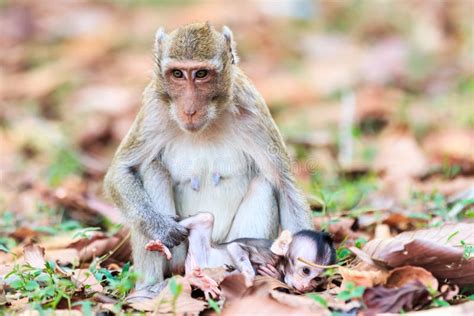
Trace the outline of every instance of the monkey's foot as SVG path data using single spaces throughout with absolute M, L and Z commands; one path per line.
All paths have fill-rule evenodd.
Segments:
M 209 277 L 205 275 L 199 267 L 197 267 L 192 270 L 191 274 L 186 276 L 190 284 L 200 289 L 204 292 L 206 299 L 213 298 L 217 298 L 221 292 L 216 281 Z
M 172 255 L 169 249 L 159 240 L 151 240 L 153 241 L 149 241 L 145 246 L 145 249 L 149 251 L 157 251 L 162 253 L 166 256 L 167 260 L 171 260 L 172 259 Z

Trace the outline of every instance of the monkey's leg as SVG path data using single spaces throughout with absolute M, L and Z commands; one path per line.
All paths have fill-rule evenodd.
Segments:
M 189 242 L 188 252 L 185 263 L 185 268 L 186 274 L 190 274 L 197 267 L 208 267 L 209 265 L 211 246 L 211 240 L 214 218 L 212 214 L 208 213 L 199 213 L 199 214 L 189 217 L 179 222 L 183 226 L 189 229 L 188 243 Z
M 137 289 L 147 288 L 151 291 L 162 288 L 161 284 L 166 276 L 171 275 L 172 266 L 178 270 L 180 264 L 184 267 L 184 258 L 186 249 L 185 245 L 181 245 L 171 248 L 172 260 L 168 261 L 160 252 L 150 251 L 146 250 L 147 243 L 150 242 L 150 236 L 145 235 L 140 228 L 132 229 L 132 253 L 135 268 L 141 278 L 137 284 Z M 144 191 L 154 206 L 160 208 L 162 216 L 175 217 L 176 213 L 173 201 L 168 196 L 172 196 L 171 185 L 168 173 L 164 169 L 159 161 L 153 161 L 146 165 L 142 165 L 139 171 Z
M 231 227 L 230 231 L 225 240 L 230 241 L 240 238 L 263 238 L 272 239 L 277 238 L 279 222 L 279 216 L 276 198 L 272 187 L 268 181 L 262 176 L 256 176 L 250 183 L 249 188 L 240 205 Z
M 243 273 L 248 281 L 252 282 L 255 276 L 255 272 L 253 268 L 250 260 L 249 255 L 237 242 L 233 242 L 228 244 L 226 248 L 234 264 L 239 271 Z

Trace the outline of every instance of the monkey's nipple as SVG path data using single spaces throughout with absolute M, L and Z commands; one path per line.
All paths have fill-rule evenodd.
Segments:
M 201 183 L 199 182 L 201 182 L 198 176 L 192 176 L 190 181 L 191 187 L 194 191 L 199 191 L 200 189 Z

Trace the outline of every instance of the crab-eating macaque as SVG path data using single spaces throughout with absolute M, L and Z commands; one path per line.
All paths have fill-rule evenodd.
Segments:
M 283 231 L 277 240 L 249 238 L 240 238 L 226 243 L 216 244 L 212 243 L 213 215 L 209 213 L 201 213 L 183 220 L 179 224 L 189 229 L 189 243 L 188 254 L 186 258 L 186 276 L 194 276 L 196 269 L 223 266 L 230 267 L 244 274 L 249 281 L 253 279 L 257 273 L 274 277 L 283 281 L 289 286 L 301 292 L 313 290 L 318 286 L 318 281 L 322 276 L 323 269 L 309 265 L 297 259 L 303 259 L 321 266 L 327 266 L 335 263 L 336 253 L 330 236 L 326 233 L 309 230 L 302 230 L 293 235 L 288 231 Z M 197 286 L 203 286 L 203 290 L 212 295 L 218 293 L 216 284 L 202 276 L 201 281 Z M 169 250 L 158 240 L 153 240 L 146 245 L 146 249 L 152 251 L 159 251 L 169 255 Z M 172 258 L 167 255 L 168 260 Z
M 157 31 L 155 43 L 155 67 L 150 84 L 145 88 L 143 105 L 132 126 L 120 145 L 104 180 L 104 190 L 121 210 L 131 232 L 134 267 L 142 276 L 138 287 L 153 290 L 153 285 L 172 273 L 184 269 L 186 246 L 187 229 L 177 222 L 176 217 L 184 218 L 204 211 L 214 214 L 215 222 L 212 238 L 213 242 L 223 242 L 243 237 L 264 238 L 276 238 L 280 226 L 292 232 L 311 228 L 309 208 L 303 196 L 297 188 L 290 167 L 290 161 L 283 141 L 263 99 L 239 67 L 232 32 L 225 26 L 220 33 L 208 23 L 197 23 L 184 26 L 168 34 L 161 29 Z M 155 252 L 146 251 L 144 246 L 150 240 L 161 240 L 174 255 L 170 263 Z

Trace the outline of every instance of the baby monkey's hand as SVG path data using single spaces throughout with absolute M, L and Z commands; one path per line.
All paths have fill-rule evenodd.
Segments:
M 158 251 L 162 253 L 166 256 L 167 260 L 171 260 L 172 259 L 172 255 L 169 249 L 159 240 L 151 240 L 145 245 L 145 249 L 149 251 Z
M 281 272 L 276 269 L 273 265 L 267 264 L 265 265 L 260 265 L 257 270 L 257 271 L 260 275 L 273 277 L 274 278 L 280 280 L 282 279 L 282 275 Z

